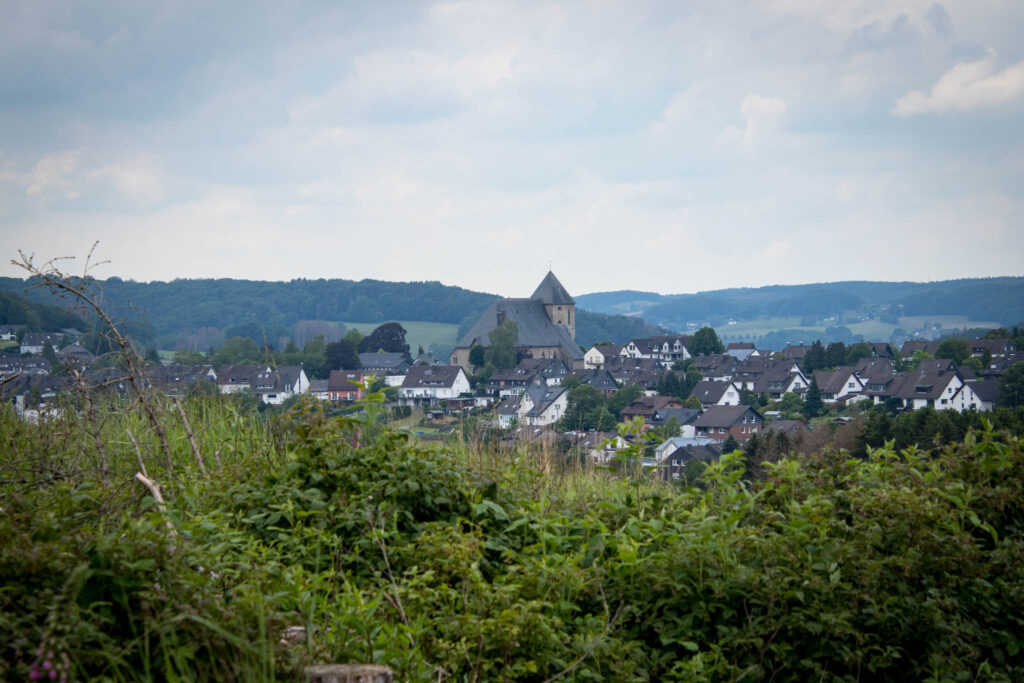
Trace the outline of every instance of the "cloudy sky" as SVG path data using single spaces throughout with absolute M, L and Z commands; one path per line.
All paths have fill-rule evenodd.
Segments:
M 82 254 L 98 239 L 98 255 L 112 261 L 95 274 L 147 280 L 200 277 L 432 280 L 510 296 L 527 296 L 550 266 L 572 293 L 630 288 L 669 292 L 849 279 L 916 280 L 1024 274 L 1024 6 L 1020 0 L 802 0 L 695 2 L 277 2 L 0 0 L 0 275 L 23 275 L 7 261 L 21 249 L 42 258 Z

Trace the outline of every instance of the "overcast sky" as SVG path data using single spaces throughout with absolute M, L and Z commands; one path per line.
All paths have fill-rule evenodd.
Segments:
M 41 258 L 82 254 L 99 239 L 98 255 L 112 262 L 94 274 L 148 280 L 200 277 L 431 280 L 509 296 L 528 296 L 550 266 L 572 294 L 630 288 L 672 293 L 729 287 L 845 280 L 925 280 L 1024 273 L 1024 3 L 1019 0 L 692 2 L 277 2 L 0 0 L 0 275 L 24 275 L 7 262 L 20 248 Z

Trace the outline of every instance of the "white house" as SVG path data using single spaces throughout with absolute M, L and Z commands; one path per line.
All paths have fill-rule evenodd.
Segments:
M 622 357 L 624 347 L 620 345 L 595 345 L 585 352 L 584 357 L 584 365 L 585 369 L 603 369 L 609 358 Z
M 409 368 L 399 389 L 399 397 L 401 405 L 438 405 L 442 400 L 453 399 L 471 392 L 470 384 L 467 376 L 461 366 L 442 365 L 438 366 L 429 366 L 417 365 Z
M 518 413 L 518 417 L 520 424 L 539 426 L 551 424 L 560 419 L 566 411 L 568 402 L 568 390 L 563 387 L 534 386 L 528 387 L 520 398 Z
M 303 393 L 307 393 L 310 389 L 310 381 L 301 366 L 280 366 L 275 370 L 268 368 L 253 375 L 252 382 L 252 391 L 257 394 L 262 402 L 273 405 L 279 405 L 292 396 Z

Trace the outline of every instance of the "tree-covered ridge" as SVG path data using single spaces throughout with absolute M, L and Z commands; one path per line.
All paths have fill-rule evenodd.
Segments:
M 1024 321 L 1024 277 L 999 277 L 952 280 L 927 283 L 854 281 L 800 285 L 777 285 L 758 288 L 738 288 L 699 292 L 694 294 L 661 295 L 627 291 L 586 294 L 575 297 L 579 306 L 607 313 L 640 312 L 647 321 L 683 330 L 688 321 L 709 321 L 717 325 L 729 319 L 746 320 L 762 317 L 813 316 L 863 309 L 878 313 L 884 310 L 891 316 L 946 315 L 964 315 L 973 320 L 993 320 L 1009 325 Z
M 100 282 L 104 304 L 122 319 L 135 319 L 131 330 L 146 342 L 155 342 L 160 348 L 175 348 L 186 334 L 216 330 L 218 339 L 245 336 L 259 343 L 276 343 L 279 338 L 292 336 L 296 322 L 357 320 L 370 321 L 417 320 L 461 325 L 460 336 L 493 301 L 496 296 L 433 282 L 387 282 L 375 280 L 352 281 L 339 279 L 297 280 L 278 282 L 225 279 L 202 279 L 143 283 L 110 278 Z M 629 339 L 658 333 L 659 329 L 636 319 L 577 311 L 577 342 L 585 346 L 602 339 Z M 56 304 L 54 297 L 43 289 L 30 289 L 31 282 L 13 278 L 0 278 L 0 289 L 23 294 L 36 303 Z
M 54 331 L 64 328 L 84 329 L 83 319 L 68 312 L 65 307 L 43 304 L 31 301 L 13 292 L 0 290 L 0 325 L 24 325 L 29 332 L 46 331 Z

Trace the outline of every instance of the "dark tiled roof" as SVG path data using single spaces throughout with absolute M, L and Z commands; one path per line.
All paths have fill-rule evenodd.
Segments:
M 741 419 L 748 411 L 756 417 L 756 423 L 760 423 L 762 420 L 761 416 L 749 406 L 740 405 L 738 406 L 712 406 L 706 409 L 693 423 L 696 427 L 728 427 L 740 423 Z
M 414 366 L 410 368 L 403 381 L 402 388 L 453 387 L 462 369 L 460 366 L 446 366 Z
M 995 380 L 988 380 L 986 381 L 978 381 L 970 382 L 968 385 L 981 400 L 988 403 L 998 403 L 999 399 L 998 392 L 998 382 Z
M 568 390 L 563 387 L 543 387 L 529 387 L 526 392 L 533 404 L 533 408 L 525 414 L 528 416 L 536 416 L 540 415 L 563 394 Z
M 732 382 L 724 381 L 702 380 L 695 385 L 690 395 L 698 398 L 702 404 L 717 404 L 723 397 L 727 391 L 731 390 L 736 391 Z
M 562 325 L 553 323 L 549 318 L 542 302 L 535 299 L 498 299 L 490 306 L 457 344 L 455 348 L 470 348 L 476 343 L 486 346 L 490 344 L 489 334 L 504 320 L 510 320 L 516 323 L 518 332 L 517 347 L 562 347 L 573 360 L 583 360 L 583 352 L 573 340 L 567 328 Z
M 359 356 L 361 368 L 367 370 L 379 370 L 394 371 L 397 375 L 403 372 L 410 366 L 403 353 L 387 353 L 360 353 Z
M 536 300 L 548 305 L 574 305 L 575 302 L 555 276 L 550 270 L 530 298 Z

